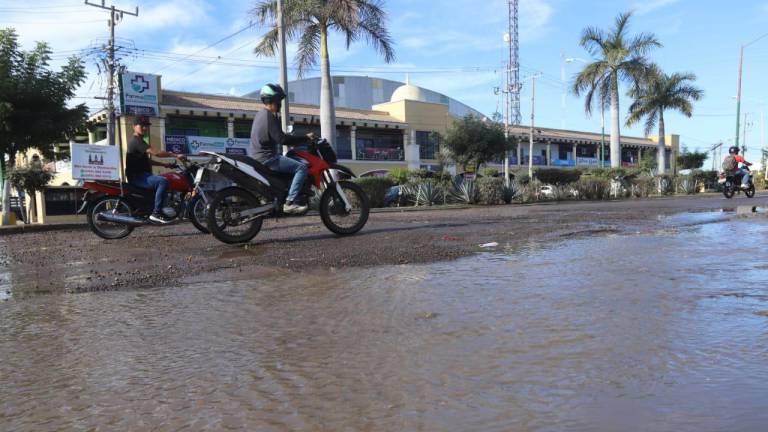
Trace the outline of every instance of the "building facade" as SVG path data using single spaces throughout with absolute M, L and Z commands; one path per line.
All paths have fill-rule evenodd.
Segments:
M 451 123 L 464 115 L 481 113 L 443 95 L 408 84 L 402 84 L 390 91 L 394 82 L 365 77 L 345 77 L 343 82 L 334 81 L 338 89 L 336 119 L 338 158 L 358 175 L 388 171 L 395 168 L 426 168 L 435 170 L 440 167 L 440 136 L 445 136 Z M 169 137 L 178 142 L 178 137 L 195 137 L 249 139 L 253 116 L 263 106 L 254 93 L 245 98 L 164 90 L 159 86 L 159 117 L 151 118 L 150 145 L 156 148 L 170 150 Z M 539 167 L 600 167 L 602 158 L 609 167 L 608 137 L 593 133 L 542 128 L 535 128 L 534 134 L 533 164 Z M 289 123 L 293 124 L 295 135 L 311 131 L 319 132 L 319 106 L 302 103 L 319 96 L 319 80 L 309 79 L 288 84 L 292 100 Z M 621 137 L 622 166 L 635 167 L 647 152 L 655 152 L 656 142 L 654 138 Z M 510 158 L 512 166 L 524 166 L 528 164 L 529 127 L 510 127 L 510 133 L 522 143 Z M 100 112 L 92 117 L 91 143 L 103 136 L 107 112 Z M 124 147 L 132 132 L 130 119 L 120 118 L 117 136 Z M 679 145 L 679 136 L 667 136 L 667 150 L 672 170 Z M 384 99 L 385 94 L 390 98 L 361 109 L 360 104 Z M 308 96 L 303 89 L 317 86 Z M 443 167 L 455 172 L 455 167 Z

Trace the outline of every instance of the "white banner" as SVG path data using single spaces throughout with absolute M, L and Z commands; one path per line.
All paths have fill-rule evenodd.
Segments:
M 251 151 L 250 139 L 234 138 L 221 138 L 213 137 L 187 136 L 186 138 L 189 154 L 195 155 L 202 151 L 233 154 L 250 155 Z
M 71 161 L 72 177 L 76 179 L 93 180 L 119 180 L 119 155 L 117 146 L 87 145 L 89 144 L 71 144 Z
M 130 115 L 143 115 L 153 117 L 159 116 L 158 97 L 158 79 L 157 75 L 130 72 L 126 72 L 121 75 L 121 99 L 123 108 L 122 113 Z

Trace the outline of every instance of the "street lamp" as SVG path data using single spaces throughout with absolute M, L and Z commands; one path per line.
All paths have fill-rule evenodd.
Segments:
M 740 50 L 740 55 L 738 71 L 737 88 L 736 103 L 737 101 L 736 127 L 735 140 L 735 144 L 738 148 L 739 144 L 739 140 L 740 118 L 742 86 L 743 59 L 744 55 L 744 49 L 754 44 L 764 38 L 768 37 L 768 33 L 767 33 L 754 39 L 750 42 L 746 44 L 741 45 Z

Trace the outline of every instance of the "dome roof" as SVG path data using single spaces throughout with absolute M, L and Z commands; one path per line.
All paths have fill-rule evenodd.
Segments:
M 410 84 L 406 84 L 397 88 L 393 93 L 391 98 L 391 102 L 406 100 L 418 101 L 422 102 L 426 102 L 428 101 L 426 92 L 419 87 Z

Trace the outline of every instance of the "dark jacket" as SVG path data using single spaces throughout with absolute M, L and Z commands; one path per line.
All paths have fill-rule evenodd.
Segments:
M 262 163 L 275 156 L 282 154 L 282 145 L 294 146 L 302 144 L 306 142 L 306 138 L 287 135 L 283 132 L 279 116 L 265 108 L 256 113 L 252 126 L 250 139 L 251 143 L 253 157 L 257 160 Z

